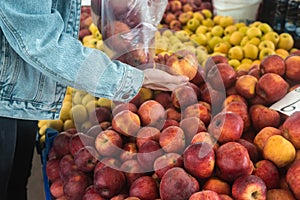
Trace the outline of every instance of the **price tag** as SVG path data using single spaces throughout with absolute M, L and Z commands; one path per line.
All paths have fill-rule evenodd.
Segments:
M 300 111 L 300 87 L 297 88 L 290 92 L 283 98 L 279 101 L 272 105 L 270 108 L 278 111 L 289 116 L 293 114 L 296 111 Z

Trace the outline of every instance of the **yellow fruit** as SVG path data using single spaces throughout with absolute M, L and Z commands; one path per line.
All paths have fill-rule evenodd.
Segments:
M 275 50 L 275 46 L 273 42 L 269 40 L 262 40 L 259 44 L 258 46 L 260 50 L 264 49 L 265 48 L 270 48 L 274 50 Z
M 254 37 L 255 38 L 251 38 L 247 43 L 253 44 L 257 46 L 259 45 L 261 41 L 260 38 Z
M 234 25 L 230 25 L 226 27 L 225 27 L 224 31 L 224 35 L 231 35 L 233 32 L 238 30 L 236 26 Z
M 94 111 L 95 111 L 95 108 L 98 107 L 98 102 L 99 98 L 98 100 L 91 101 L 86 104 L 85 107 L 87 111 L 88 115 L 89 114 Z
M 222 36 L 224 31 L 223 27 L 219 25 L 214 25 L 216 26 L 212 27 L 211 32 L 213 36 L 217 36 L 221 37 Z
M 284 167 L 293 162 L 294 159 L 296 155 L 296 151 L 295 148 L 291 142 L 286 139 L 281 135 L 274 135 L 270 137 L 269 138 L 266 142 L 263 149 L 263 157 L 273 162 L 278 168 Z
M 261 61 L 259 60 L 254 60 L 252 63 L 252 65 L 260 65 Z
M 272 27 L 267 23 L 262 23 L 258 25 L 258 28 L 263 32 L 261 33 L 265 34 L 269 32 L 273 31 Z
M 83 44 L 87 44 L 90 40 L 94 40 L 95 39 L 93 35 L 87 35 L 82 38 L 82 42 Z
M 213 14 L 209 9 L 202 9 L 201 12 L 203 13 L 206 18 L 212 18 Z
M 259 39 L 262 35 L 262 32 L 259 28 L 255 27 L 249 27 L 246 33 L 246 34 L 250 39 L 253 38 L 258 37 Z
M 208 46 L 213 50 L 216 44 L 221 43 L 223 41 L 221 37 L 217 36 L 213 36 L 208 42 Z
M 248 37 L 246 36 L 244 36 L 241 41 L 240 44 L 242 46 L 244 46 L 250 41 Z
M 205 25 L 201 25 L 196 29 L 195 33 L 198 34 L 203 33 L 204 34 L 208 31 L 208 27 L 204 26 Z
M 279 36 L 279 40 L 277 46 L 277 48 L 284 49 L 288 51 L 293 48 L 294 44 L 294 40 L 292 36 L 288 33 L 281 33 Z
M 273 31 L 269 32 L 262 36 L 262 40 L 268 40 L 273 42 L 275 46 L 276 47 L 278 43 L 279 39 L 279 34 L 276 32 Z
M 234 69 L 237 71 L 249 71 L 249 69 L 253 66 L 251 64 L 247 63 L 242 63 L 236 68 Z
M 219 24 L 223 27 L 225 28 L 226 27 L 230 25 L 233 25 L 234 24 L 234 20 L 232 16 L 223 16 L 220 20 Z
M 66 94 L 63 100 L 63 103 L 68 102 L 72 102 L 72 95 L 70 94 Z
M 90 94 L 86 94 L 83 98 L 82 97 L 81 104 L 85 105 L 89 102 L 95 100 L 95 97 Z
M 197 33 L 199 34 L 194 34 L 190 36 L 191 41 L 195 43 L 197 45 L 206 45 L 207 43 L 207 39 L 206 35 L 202 33 Z
M 76 123 L 82 123 L 88 119 L 88 114 L 86 109 L 84 105 L 80 104 L 76 104 L 78 105 L 74 105 L 71 109 L 70 112 L 70 116 L 72 120 Z
M 81 104 L 82 102 L 83 97 L 88 93 L 78 90 L 74 93 L 74 94 L 72 98 L 72 103 L 75 104 Z
M 230 65 L 234 68 L 236 69 L 241 63 L 239 60 L 235 59 L 232 59 L 228 61 L 229 65 Z
M 162 36 L 168 37 L 173 36 L 173 31 L 169 29 L 167 29 L 163 31 L 161 35 Z
M 57 119 L 55 120 L 48 120 L 47 122 L 47 126 L 48 128 L 52 128 L 58 131 L 61 131 L 63 127 L 63 121 L 61 119 Z
M 267 48 L 263 48 L 265 49 L 260 50 L 259 55 L 259 59 L 262 60 L 267 56 L 274 54 L 275 54 L 275 51 L 273 49 Z
M 214 23 L 218 25 L 219 25 L 220 21 L 220 19 L 223 17 L 219 15 L 215 15 L 213 18 Z
M 248 63 L 248 64 L 252 64 L 254 62 L 252 60 L 248 58 L 245 58 L 241 60 L 241 64 Z
M 192 31 L 192 33 L 197 29 L 200 24 L 200 21 L 199 20 L 195 18 L 192 18 L 188 20 L 186 25 L 188 29 L 188 30 Z
M 211 18 L 207 18 L 203 20 L 202 21 L 202 25 L 209 27 L 213 27 L 214 25 L 214 23 L 212 19 Z
M 85 121 L 85 122 L 81 124 L 80 129 L 81 132 L 85 132 L 89 130 L 93 125 L 90 121 Z
M 234 46 L 230 48 L 228 52 L 228 55 L 229 59 L 233 59 L 242 60 L 244 58 L 243 51 L 242 47 L 240 46 Z
M 262 22 L 258 21 L 256 21 L 252 23 L 248 26 L 251 27 L 253 27 L 258 28 L 259 26 Z
M 289 56 L 290 53 L 286 50 L 284 49 L 277 49 L 276 48 L 275 53 L 284 59 L 288 56 Z
M 199 22 L 203 22 L 202 21 L 204 18 L 204 16 L 199 12 L 193 12 L 193 18 L 196 18 Z
M 293 53 L 294 53 L 294 52 L 299 50 L 300 49 L 293 47 L 295 48 L 293 48 L 288 52 Z
M 60 119 L 64 121 L 68 119 L 70 119 L 70 111 L 71 107 L 66 106 L 62 106 L 60 113 Z
M 48 127 L 48 125 L 47 124 L 43 124 L 45 125 L 41 126 L 38 132 L 39 135 L 45 135 L 46 131 L 46 130 Z M 48 120 L 47 119 L 47 121 L 48 121 Z
M 91 23 L 89 27 L 88 26 L 89 31 L 93 34 L 97 32 L 98 31 L 99 31 L 97 27 L 94 23 Z
M 110 109 L 114 106 L 114 102 L 112 100 L 105 98 L 99 98 L 97 101 L 97 105 L 101 107 L 106 107 Z
M 240 45 L 241 42 L 244 36 L 244 34 L 238 31 L 234 31 L 230 36 L 229 41 L 231 45 Z
M 41 143 L 45 143 L 46 138 L 46 134 L 44 134 L 40 137 L 39 142 Z
M 243 22 L 239 22 L 234 24 L 237 28 L 238 29 L 240 29 L 242 27 L 246 27 L 247 25 Z
M 226 42 L 219 42 L 221 43 L 217 43 L 214 47 L 214 52 L 223 53 L 223 54 L 227 54 L 230 48 L 231 48 L 230 44 L 229 44 Z
M 151 89 L 142 87 L 139 91 L 139 93 L 141 97 L 141 101 L 143 102 L 149 100 L 153 98 L 153 91 Z
M 39 120 L 38 123 L 38 128 L 40 128 L 44 125 L 48 123 L 46 122 L 49 120 Z
M 249 43 L 248 43 L 243 47 L 244 57 L 246 58 L 250 58 L 248 59 L 255 60 L 257 58 L 259 51 L 258 47 L 256 45 Z
M 69 119 L 65 121 L 64 120 L 63 130 L 65 131 L 71 128 L 75 128 L 74 122 L 70 119 Z
M 102 51 L 105 51 L 105 48 L 103 40 L 98 40 L 95 48 Z

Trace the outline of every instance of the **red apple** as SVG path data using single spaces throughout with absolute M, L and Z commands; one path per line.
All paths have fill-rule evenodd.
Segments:
M 214 136 L 218 141 L 220 144 L 225 143 L 231 141 L 236 141 L 240 139 L 242 135 L 244 128 L 244 122 L 242 118 L 237 114 L 233 112 L 224 111 L 226 112 L 221 112 L 213 117 L 208 127 L 208 132 Z
M 88 135 L 81 132 L 79 132 L 73 135 L 72 135 L 69 141 L 69 147 L 71 155 L 73 155 L 74 156 L 77 152 L 78 150 L 85 146 L 94 146 L 94 138 Z
M 283 58 L 276 54 L 275 54 L 265 57 L 261 62 L 260 67 L 262 74 L 269 73 L 275 73 L 281 76 L 283 76 L 285 74 L 286 66 L 285 68 L 285 63 Z
M 214 200 L 221 200 L 218 194 L 215 192 L 211 190 L 202 190 L 204 191 L 199 191 L 195 193 L 190 196 L 189 200 L 205 200 L 209 199 Z
M 138 115 L 139 114 L 134 113 L 131 111 L 127 110 L 123 110 L 114 116 L 112 120 L 112 128 L 118 132 L 126 136 L 135 136 L 138 130 L 140 129 L 141 121 Z
M 202 189 L 205 190 L 210 190 L 216 192 L 218 194 L 222 194 L 231 195 L 231 187 L 229 183 L 217 177 L 211 177 L 205 181 L 203 186 Z
M 253 143 L 245 139 L 242 138 L 237 141 L 237 142 L 244 146 L 248 151 L 250 158 L 253 163 L 256 162 L 261 159 L 260 151 L 259 150 L 257 146 Z
M 299 82 L 300 80 L 300 71 L 299 67 L 300 59 L 300 55 L 289 55 L 285 60 L 286 70 L 285 77 L 290 80 L 297 82 Z
M 111 121 L 112 117 L 111 110 L 109 108 L 101 106 L 102 107 L 95 107 L 95 110 L 90 111 L 89 116 L 89 121 L 93 124 L 98 124 L 105 121 Z
M 157 128 L 159 129 L 164 126 L 163 125 L 166 118 L 166 115 L 164 107 L 161 104 L 154 100 L 148 100 L 143 103 L 142 103 L 138 109 L 138 114 L 141 120 L 141 124 L 144 126 L 152 126 Z
M 100 156 L 95 148 L 91 146 L 85 146 L 78 150 L 74 156 L 74 161 L 78 168 L 80 170 L 84 172 L 91 172 L 93 171 L 95 166 L 100 159 Z
M 94 181 L 93 183 L 96 190 L 103 198 L 110 198 L 117 194 L 121 191 L 124 186 L 126 182 L 126 178 L 123 172 L 120 171 L 107 166 L 105 166 L 99 170 L 95 173 L 94 174 Z
M 207 178 L 211 176 L 213 172 L 215 164 L 215 155 L 214 150 L 213 150 L 211 145 L 210 145 L 205 142 L 200 142 L 202 143 L 197 143 L 189 145 L 184 152 L 183 155 L 184 169 L 185 167 L 186 171 L 196 178 L 198 178 L 202 179 Z
M 124 144 L 122 148 L 123 150 L 120 155 L 120 160 L 123 162 L 127 160 L 135 159 L 138 151 L 137 146 L 138 145 L 134 142 L 128 142 Z
M 253 175 L 243 175 L 245 176 L 241 176 L 234 181 L 232 187 L 232 196 L 236 199 L 248 199 L 259 200 L 263 200 L 267 199 L 267 189 L 265 184 L 263 180 L 257 176 Z
M 176 153 L 172 153 L 171 151 L 171 153 L 167 153 L 157 158 L 154 163 L 154 170 L 158 178 L 161 179 L 166 172 L 170 169 L 174 167 L 183 167 L 183 159 L 181 155 Z
M 173 107 L 169 107 L 171 108 L 167 108 L 166 111 L 166 119 L 167 119 L 176 120 L 174 121 L 180 122 L 181 120 L 181 115 L 180 111 L 179 111 L 175 108 Z
M 239 177 L 244 175 L 248 175 L 252 173 L 253 169 L 253 164 L 249 156 L 249 154 L 246 148 L 242 145 L 237 142 L 227 142 L 219 147 L 216 152 L 216 160 L 217 172 L 219 176 L 223 179 L 227 181 L 233 181 Z
M 215 138 L 210 134 L 208 132 L 202 131 L 200 132 L 199 132 L 195 135 L 194 136 L 191 141 L 190 144 L 196 144 L 194 143 L 204 142 L 208 144 L 212 147 L 215 152 L 219 146 L 218 142 L 217 142 L 216 138 Z
M 166 110 L 172 103 L 171 96 L 170 92 L 164 91 L 163 91 L 159 92 L 160 93 L 154 95 L 154 100 L 161 104 Z
M 51 181 L 50 190 L 51 195 L 55 198 L 58 198 L 64 195 L 63 186 L 64 188 L 64 183 L 62 179 L 60 178 L 55 179 L 52 183 Z
M 164 175 L 161 180 L 159 187 L 159 191 L 161 199 L 162 200 L 185 200 L 189 198 L 192 194 L 200 190 L 200 186 L 197 180 L 192 176 L 186 172 L 183 168 L 179 167 L 175 167 L 170 169 L 164 174 Z
M 98 135 L 95 140 L 95 147 L 99 154 L 103 156 L 112 156 L 119 155 L 120 151 L 122 147 L 122 139 L 121 137 L 116 131 L 112 130 L 105 130 L 98 134 Z
M 94 185 L 91 185 L 87 187 L 83 196 L 82 200 L 106 200 L 102 197 L 101 197 L 99 193 L 95 190 Z
M 288 185 L 292 191 L 296 199 L 300 199 L 300 175 L 300 160 L 296 160 L 288 169 L 286 175 L 286 180 Z
M 171 97 L 173 105 L 177 108 L 183 110 L 187 107 L 191 105 L 196 104 L 198 101 L 197 95 L 192 87 L 185 85 L 183 86 L 181 86 L 172 91 Z
M 120 167 L 120 169 L 123 173 L 124 172 L 126 179 L 126 185 L 130 187 L 133 182 L 138 178 L 145 175 L 144 170 L 141 166 L 136 159 L 130 159 L 132 160 L 127 160 L 122 163 Z
M 268 160 L 260 160 L 254 164 L 254 169 L 252 174 L 261 178 L 264 182 L 265 183 L 268 190 L 271 189 L 277 188 L 279 187 L 279 183 L 280 177 L 279 171 L 275 164 Z
M 295 148 L 300 149 L 300 134 L 299 136 L 300 128 L 300 111 L 297 111 L 295 112 L 285 120 L 280 128 L 282 132 L 284 137 L 291 141 L 295 147 Z
M 60 177 L 60 169 L 59 167 L 60 159 L 51 159 L 53 160 L 48 160 L 45 167 L 47 178 L 48 176 L 49 181 L 53 181 L 58 178 Z
M 142 145 L 143 145 L 145 141 L 149 140 L 153 140 L 157 142 L 159 141 L 160 131 L 160 130 L 154 127 L 148 126 L 144 127 L 142 127 L 138 132 L 136 138 L 136 144 L 139 149 Z
M 53 140 L 52 147 L 55 151 L 57 155 L 57 156 L 61 157 L 70 153 L 69 142 L 72 135 L 70 133 L 64 132 L 59 132 L 61 133 L 57 134 Z
M 179 126 L 184 132 L 185 136 L 186 144 L 189 144 L 194 136 L 198 133 L 203 131 L 207 131 L 207 129 L 203 121 L 202 121 L 197 117 L 189 117 L 191 118 L 186 118 L 181 120 Z
M 121 103 L 116 105 L 112 110 L 112 115 L 114 116 L 118 114 L 116 113 L 122 112 L 120 111 L 128 110 L 134 113 L 137 113 L 137 106 L 135 104 L 128 102 L 130 103 Z
M 84 172 L 78 171 L 73 171 L 69 176 L 63 187 L 64 194 L 67 198 L 68 199 L 77 200 L 81 200 L 85 192 L 85 190 L 88 186 L 89 185 L 89 181 L 87 176 Z
M 239 94 L 244 97 L 248 99 L 253 98 L 256 96 L 256 85 L 258 81 L 258 80 L 255 76 L 247 74 L 246 74 L 238 77 L 235 83 L 235 88 L 238 94 Z
M 207 127 L 210 122 L 211 118 L 211 114 L 209 109 L 204 105 L 199 103 L 188 106 L 185 110 L 184 108 L 183 115 L 183 119 L 193 117 L 198 117 Z
M 69 177 L 71 173 L 75 171 L 79 171 L 77 165 L 75 163 L 73 156 L 70 154 L 68 154 L 61 158 L 59 165 L 59 168 L 60 176 L 63 181 L 66 181 Z
M 159 192 L 156 181 L 150 176 L 143 176 L 138 178 L 131 184 L 129 191 L 129 196 L 134 197 L 141 199 L 149 200 L 158 198 L 159 195 L 158 190 Z
M 176 126 L 171 126 L 161 131 L 159 138 L 159 143 L 162 148 L 165 152 L 168 152 L 182 153 L 185 148 L 185 136 L 183 131 L 180 127 Z
M 290 190 L 278 188 L 276 189 L 271 189 L 267 191 L 267 199 L 282 200 L 280 199 L 291 200 L 295 200 L 295 199 L 293 195 Z
M 164 125 L 162 129 L 163 130 L 171 126 L 179 126 L 179 122 L 175 120 L 171 119 L 166 119 Z

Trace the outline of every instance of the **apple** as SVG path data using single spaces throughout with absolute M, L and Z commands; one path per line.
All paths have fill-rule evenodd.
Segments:
M 203 131 L 207 131 L 207 129 L 203 121 L 202 121 L 197 117 L 190 117 L 188 118 L 182 119 L 179 124 L 179 126 L 184 132 L 186 144 L 189 144 L 194 136 L 198 133 Z
M 238 94 L 239 94 L 247 99 L 249 99 L 255 97 L 256 93 L 255 91 L 256 85 L 258 81 L 258 79 L 254 76 L 248 74 L 244 74 L 246 75 L 239 76 L 236 81 L 235 84 L 235 88 Z
M 191 80 L 196 76 L 199 64 L 196 55 L 192 52 L 186 49 L 182 50 L 180 50 L 171 54 L 168 59 L 167 58 L 166 64 L 169 68 L 167 69 L 169 70 L 171 74 L 178 75 L 184 75 L 186 76 Z
M 169 25 L 169 28 L 174 31 L 177 31 L 182 30 L 182 25 L 180 21 L 176 19 L 175 19 L 171 21 Z
M 78 150 L 74 156 L 74 161 L 79 170 L 83 171 L 84 172 L 91 172 L 93 171 L 95 166 L 100 159 L 100 155 L 99 154 L 94 147 L 90 146 L 85 146 Z
M 50 180 L 51 182 L 60 177 L 60 169 L 59 167 L 60 159 L 51 159 L 53 160 L 48 160 L 45 167 L 46 174 L 48 178 L 49 182 Z
M 179 14 L 178 19 L 181 23 L 183 25 L 185 25 L 191 18 L 192 20 L 193 14 L 190 12 L 183 12 Z M 188 5 L 187 3 L 186 5 Z
M 104 130 L 101 126 L 100 124 L 96 124 L 98 125 L 94 125 L 89 128 L 86 132 L 86 135 L 92 137 L 94 139 L 96 138 L 99 133 L 103 130 Z M 79 142 L 79 144 L 81 143 L 83 142 Z M 72 150 L 71 148 L 71 152 L 72 154 Z M 111 125 L 110 123 L 109 127 Z M 107 122 L 102 122 L 105 123 Z M 76 140 L 78 140 L 77 138 Z M 73 152 L 74 154 L 74 151 Z
M 142 176 L 146 175 L 146 174 L 141 166 L 136 159 L 130 159 L 132 160 L 127 160 L 122 163 L 120 167 L 120 169 L 123 173 L 124 172 L 126 179 L 126 184 L 129 188 L 133 182 L 138 178 Z
M 64 195 L 63 186 L 64 188 L 64 183 L 62 179 L 60 178 L 58 178 L 53 181 L 51 181 L 50 190 L 51 195 L 55 198 L 58 198 Z
M 84 172 L 78 171 L 73 171 L 69 176 L 69 177 L 64 184 L 63 189 L 64 194 L 67 198 L 68 199 L 81 200 L 85 192 L 85 189 L 88 187 L 89 183 L 88 176 Z
M 71 156 L 72 154 L 74 157 L 78 150 L 85 146 L 94 146 L 94 138 L 88 135 L 81 132 L 77 132 L 76 134 L 72 135 L 69 141 L 69 146 Z
M 144 143 L 139 149 L 137 156 L 137 160 L 138 162 L 142 167 L 145 171 L 150 172 L 148 171 L 153 171 L 153 165 L 155 160 L 160 156 L 164 154 L 164 153 L 160 146 L 158 142 L 152 140 L 148 140 L 144 142 Z
M 148 126 L 144 126 L 146 127 L 142 127 L 137 133 L 136 140 L 136 144 L 138 148 L 141 148 L 145 141 L 149 140 L 153 140 L 157 142 L 159 141 L 160 131 L 160 130 L 154 127 Z
M 251 127 L 251 121 L 250 116 L 248 110 L 248 106 L 242 101 L 234 101 L 225 106 L 224 107 L 222 111 L 225 112 L 232 112 L 238 114 L 242 119 L 244 123 L 244 127 L 243 132 L 244 132 L 248 131 Z
M 135 136 L 141 125 L 141 121 L 139 115 L 129 110 L 123 110 L 115 115 L 112 120 L 112 128 L 119 133 L 120 133 L 126 136 Z
M 255 89 L 256 94 L 266 101 L 267 103 L 271 104 L 279 100 L 284 97 L 287 93 L 289 89 L 289 85 L 280 75 L 273 73 L 268 72 L 262 75 L 258 81 L 256 85 L 256 91 Z M 272 85 L 272 87 L 269 86 Z
M 163 127 L 164 121 L 166 119 L 166 115 L 164 107 L 161 104 L 154 100 L 148 100 L 143 103 L 142 103 L 138 109 L 138 114 L 140 118 L 142 126 L 151 126 L 155 127 L 159 129 L 162 127 Z
M 128 110 L 134 113 L 137 113 L 137 106 L 133 103 L 127 102 L 129 103 L 121 103 L 114 106 L 116 107 L 113 107 L 112 112 L 111 110 L 113 116 L 118 115 L 116 114 L 122 111 L 127 110 Z
M 93 183 L 96 191 L 103 197 L 106 198 L 110 198 L 115 195 L 119 193 L 125 185 L 126 181 L 126 178 L 123 172 L 120 171 L 107 166 L 104 166 L 104 167 L 97 171 L 94 175 Z
M 124 144 L 122 148 L 123 150 L 120 155 L 120 160 L 123 162 L 127 160 L 135 159 L 138 151 L 137 146 L 138 145 L 134 142 L 128 142 Z
M 159 143 L 163 150 L 168 153 L 173 152 L 181 154 L 184 151 L 186 142 L 185 141 L 185 135 L 183 131 L 180 127 L 176 126 L 171 126 L 161 131 L 159 138 Z
M 220 199 L 223 200 L 233 200 L 233 198 L 229 195 L 223 194 L 219 194 Z
M 122 139 L 121 137 L 116 131 L 112 130 L 105 130 L 101 132 L 100 132 L 96 138 L 95 141 L 95 147 L 98 152 L 101 156 L 114 156 L 119 155 L 120 151 L 122 147 Z
M 202 190 L 204 191 L 199 191 L 194 193 L 190 196 L 189 200 L 204 200 L 208 199 L 217 200 L 221 200 L 221 199 L 217 193 L 211 190 Z
M 204 70 L 206 75 L 216 64 L 223 63 L 228 63 L 229 61 L 227 57 L 222 55 L 211 55 L 213 56 L 209 56 L 204 65 Z
M 190 143 L 191 144 L 199 143 L 204 142 L 210 145 L 215 152 L 219 146 L 219 145 L 216 138 L 215 139 L 212 135 L 205 131 L 202 131 L 195 134 Z
M 261 77 L 262 73 L 260 67 L 261 66 L 257 64 L 253 64 L 248 71 L 247 74 L 251 75 L 257 78 L 258 79 Z
M 134 198 L 136 197 L 128 197 L 128 194 L 119 194 L 114 196 L 109 200 L 124 200 L 129 199 L 130 200 L 130 198 Z M 135 199 L 131 199 L 133 200 Z M 139 200 L 138 198 L 137 200 Z
M 279 187 L 279 183 L 280 177 L 279 171 L 277 167 L 271 161 L 263 159 L 264 160 L 260 160 L 254 164 L 254 169 L 252 174 L 261 178 L 264 182 L 265 183 L 268 190 L 270 189 L 274 189 Z
M 96 107 L 95 110 L 90 111 L 89 116 L 89 121 L 93 124 L 98 124 L 105 121 L 111 121 L 112 116 L 111 111 L 109 108 L 105 107 L 101 106 L 103 107 Z
M 158 189 L 156 181 L 150 176 L 146 176 L 148 175 L 137 178 L 137 179 L 132 183 L 129 189 L 129 196 L 134 197 L 136 197 L 140 199 L 154 199 L 158 198 L 159 194 L 159 189 Z
M 183 159 L 181 155 L 180 154 L 171 152 L 172 153 L 167 153 L 162 155 L 155 160 L 154 163 L 154 169 L 155 173 L 160 180 L 166 172 L 170 169 L 174 167 L 183 167 Z
M 174 120 L 178 122 L 180 122 L 182 117 L 181 116 L 180 110 L 179 112 L 175 107 L 170 107 L 166 109 L 166 119 L 169 119 Z
M 83 196 L 82 200 L 105 200 L 104 198 L 100 196 L 100 195 L 95 189 L 94 185 L 91 185 L 87 187 Z
M 170 12 L 166 13 L 165 12 L 165 16 L 164 14 L 163 19 L 164 23 L 169 24 L 170 24 L 171 21 L 176 19 L 176 17 L 174 13 Z
M 231 141 L 236 141 L 240 139 L 242 135 L 244 128 L 244 122 L 240 115 L 237 114 L 233 112 L 223 111 L 225 112 L 221 112 L 213 117 L 208 127 L 208 132 L 215 137 L 218 141 L 218 142 L 222 144 Z
M 172 0 L 174 1 L 169 2 L 171 12 L 173 12 L 173 13 L 182 9 L 182 5 L 181 1 L 177 0 Z
M 179 167 L 173 167 L 166 172 L 162 178 L 159 187 L 159 191 L 161 199 L 162 200 L 183 200 L 187 199 L 194 193 L 199 191 L 200 187 L 200 186 L 197 180 L 192 176 L 186 172 L 183 168 Z
M 252 199 L 263 200 L 267 199 L 267 189 L 265 184 L 263 180 L 257 176 L 253 175 L 245 175 L 239 177 L 233 182 L 232 189 L 232 195 L 234 199 Z
M 299 133 L 300 129 L 300 112 L 298 111 L 296 111 L 284 121 L 280 128 L 284 137 L 291 141 L 295 147 L 295 148 L 300 149 L 300 137 Z
M 267 192 L 267 199 L 272 199 L 277 200 L 284 199 L 289 200 L 293 200 L 295 199 L 293 195 L 290 190 L 285 189 L 277 188 L 275 189 L 269 189 Z
M 207 178 L 211 176 L 214 170 L 215 162 L 215 154 L 213 149 L 212 146 L 205 142 L 198 142 L 200 143 L 195 143 L 188 146 L 184 152 L 183 155 L 183 161 L 185 170 L 189 173 L 196 178 L 203 179 Z
M 250 105 L 249 111 L 250 119 L 251 117 L 252 126 L 256 131 L 260 131 L 263 128 L 269 126 L 276 127 L 274 128 L 279 127 L 280 123 L 280 117 L 279 113 L 275 110 L 269 108 L 261 104 L 255 104 L 251 106 Z
M 179 126 L 179 122 L 175 120 L 171 119 L 166 119 L 164 125 L 162 129 L 163 130 L 169 127 L 170 126 Z
M 236 101 L 244 103 L 247 107 L 248 104 L 246 98 L 238 94 L 230 94 L 232 95 L 228 95 L 223 102 L 223 103 L 222 107 L 224 108 L 228 105 L 233 102 L 237 102 Z
M 64 181 L 68 180 L 69 177 L 71 173 L 75 171 L 79 171 L 77 165 L 76 166 L 73 156 L 71 154 L 67 154 L 60 159 L 59 168 L 60 178 Z
M 249 141 L 245 139 L 242 138 L 237 141 L 237 142 L 243 145 L 248 151 L 250 158 L 253 163 L 256 162 L 261 159 L 261 157 L 260 153 L 261 153 L 256 145 L 251 141 Z
M 299 66 L 298 68 L 300 61 L 300 55 L 289 55 L 285 60 L 286 70 L 285 77 L 290 80 L 298 82 L 300 81 L 299 75 L 300 73 Z
M 172 103 L 171 95 L 170 92 L 164 91 L 162 91 L 154 95 L 154 100 L 161 104 L 165 109 L 169 108 Z
M 173 102 L 174 107 L 179 108 L 182 110 L 183 110 L 187 107 L 198 102 L 198 99 L 196 94 L 193 88 L 187 85 L 183 85 L 185 86 L 180 86 L 173 90 L 171 94 L 172 104 Z
M 223 91 L 226 88 L 228 88 L 234 84 L 236 80 L 237 75 L 236 72 L 232 66 L 227 63 L 218 63 L 209 70 L 206 77 L 206 80 L 214 89 Z
M 262 72 L 262 74 L 269 73 L 273 73 L 277 74 L 281 76 L 284 76 L 286 69 L 286 67 L 284 59 L 279 56 L 280 55 L 274 54 L 266 57 L 261 61 L 260 68 Z
M 103 157 L 105 158 L 101 158 L 100 162 L 98 162 L 95 166 L 93 173 L 95 174 L 97 171 L 101 169 L 105 166 L 107 166 L 115 169 L 119 169 L 121 164 L 120 160 L 116 158 L 112 157 Z
M 192 117 L 196 117 L 200 119 L 207 127 L 210 122 L 211 118 L 211 116 L 210 109 L 206 106 L 200 103 L 196 103 L 196 104 L 191 105 L 184 109 L 182 114 L 184 119 Z
M 217 177 L 210 177 L 205 181 L 203 186 L 202 189 L 205 190 L 210 190 L 216 192 L 218 194 L 222 194 L 231 195 L 231 187 L 229 183 Z
M 55 151 L 57 155 L 57 156 L 61 157 L 70 153 L 69 142 L 72 135 L 70 133 L 63 131 L 65 132 L 59 132 L 61 133 L 57 134 L 53 140 L 52 147 Z
M 282 135 L 282 131 L 278 128 L 277 128 L 270 126 L 266 126 L 259 131 L 254 138 L 253 142 L 262 153 L 262 151 L 266 142 L 270 136 L 275 135 Z
M 247 150 L 244 146 L 237 142 L 228 142 L 224 144 L 223 144 L 217 149 L 216 154 L 216 163 L 218 176 L 223 179 L 227 181 L 233 181 L 239 177 L 245 175 L 249 175 L 252 173 L 253 169 L 253 164 L 250 158 L 249 154 Z

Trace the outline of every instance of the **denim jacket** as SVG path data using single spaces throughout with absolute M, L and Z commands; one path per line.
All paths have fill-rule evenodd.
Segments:
M 42 119 L 55 119 L 59 117 L 59 114 L 67 86 L 73 87 L 82 90 L 84 90 L 97 97 L 103 97 L 118 101 L 126 102 L 133 98 L 137 93 L 143 82 L 143 72 L 137 69 L 118 61 L 113 61 L 102 52 L 96 49 L 83 47 L 78 39 L 78 34 L 80 19 L 81 0 L 0 0 L 0 78 L 0 116 L 6 117 L 37 120 Z

